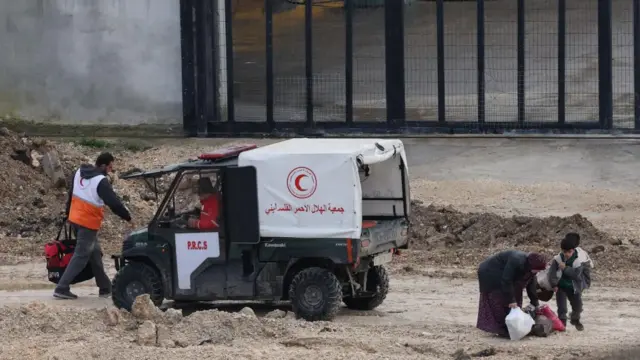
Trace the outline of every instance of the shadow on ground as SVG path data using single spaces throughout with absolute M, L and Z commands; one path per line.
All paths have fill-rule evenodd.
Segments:
M 214 310 L 218 310 L 228 312 L 238 312 L 245 307 L 250 307 L 259 318 L 274 310 L 292 311 L 290 303 L 286 302 L 264 303 L 266 302 L 232 302 L 210 303 L 182 303 L 170 302 L 163 305 L 161 309 L 173 308 L 182 310 L 184 317 L 199 311 Z M 388 314 L 398 312 L 366 311 L 351 310 L 346 308 L 342 308 L 338 316 L 374 316 L 379 317 L 388 315 Z
M 257 316 L 263 316 L 272 311 L 276 310 L 291 311 L 291 306 L 287 303 L 272 303 L 250 302 L 234 302 L 212 303 L 185 303 L 169 302 L 161 308 L 173 308 L 182 310 L 184 317 L 199 311 L 214 310 L 218 310 L 228 312 L 238 312 L 245 307 L 249 307 L 254 310 Z

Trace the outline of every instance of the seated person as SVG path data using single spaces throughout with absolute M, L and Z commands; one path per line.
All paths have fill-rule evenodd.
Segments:
M 219 227 L 218 221 L 220 206 L 219 192 L 217 192 L 208 177 L 203 177 L 198 180 L 198 193 L 202 207 L 199 219 L 191 218 L 188 220 L 187 227 L 192 229 L 207 230 L 217 230 Z

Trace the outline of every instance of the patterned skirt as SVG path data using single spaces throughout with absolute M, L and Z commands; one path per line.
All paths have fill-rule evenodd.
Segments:
M 484 293 L 480 293 L 479 305 L 477 323 L 477 328 L 484 331 L 501 336 L 508 337 L 508 331 L 506 326 L 505 319 L 510 310 L 503 294 L 500 290 Z M 518 306 L 522 306 L 522 288 L 520 291 L 516 291 L 516 299 Z

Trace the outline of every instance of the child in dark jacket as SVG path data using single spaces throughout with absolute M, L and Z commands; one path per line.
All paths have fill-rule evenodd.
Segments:
M 568 233 L 561 242 L 560 246 L 562 251 L 555 257 L 551 263 L 549 270 L 549 281 L 555 292 L 558 310 L 558 316 L 565 325 L 567 320 L 567 299 L 570 304 L 572 309 L 570 316 L 570 323 L 575 326 L 578 331 L 584 330 L 580 317 L 583 310 L 582 292 L 590 287 L 591 281 L 591 270 L 593 267 L 593 262 L 586 251 L 579 247 L 580 237 L 577 233 Z

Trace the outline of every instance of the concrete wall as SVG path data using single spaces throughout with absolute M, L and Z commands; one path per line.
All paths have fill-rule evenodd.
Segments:
M 7 0 L 0 3 L 0 116 L 14 116 L 19 118 L 58 123 L 111 124 L 159 124 L 182 123 L 181 96 L 181 70 L 179 0 Z

